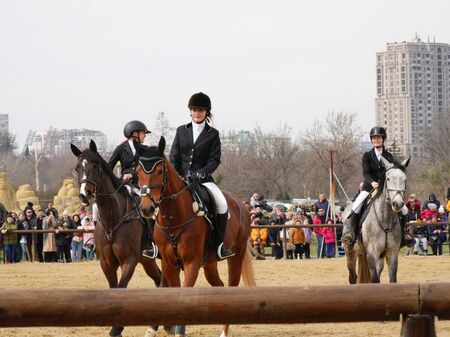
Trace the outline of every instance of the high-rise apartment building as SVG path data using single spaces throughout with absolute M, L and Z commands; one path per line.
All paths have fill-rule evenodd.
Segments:
M 376 54 L 377 97 L 375 101 L 376 119 L 378 125 L 386 127 L 389 139 L 388 146 L 394 142 L 404 155 L 411 154 L 422 157 L 424 155 L 423 146 L 426 140 L 426 133 L 432 125 L 433 121 L 437 121 L 439 117 L 450 112 L 450 44 L 424 42 L 417 36 L 412 42 L 388 43 L 387 50 Z

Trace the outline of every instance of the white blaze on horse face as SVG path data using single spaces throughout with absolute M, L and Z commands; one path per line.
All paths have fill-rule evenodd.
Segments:
M 387 193 L 393 207 L 397 212 L 403 207 L 404 203 L 403 199 L 403 195 L 406 189 L 406 176 L 402 170 L 398 169 L 392 169 L 388 171 L 386 178 L 386 183 Z
M 86 182 L 85 182 L 87 178 L 86 173 L 86 167 L 87 161 L 85 158 L 82 162 L 83 173 L 82 178 L 83 183 L 80 186 L 80 194 L 86 196 Z

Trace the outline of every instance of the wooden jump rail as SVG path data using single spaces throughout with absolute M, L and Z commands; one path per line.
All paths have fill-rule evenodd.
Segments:
M 343 286 L 265 287 L 205 288 L 116 289 L 65 289 L 43 290 L 21 289 L 0 289 L 0 327 L 90 326 L 122 326 L 176 324 L 194 325 L 211 324 L 275 324 L 386 321 L 397 321 L 402 318 L 401 337 L 424 336 L 436 336 L 434 324 L 434 316 L 442 320 L 450 320 L 450 283 L 435 283 L 425 284 L 414 283 L 410 284 L 367 284 Z

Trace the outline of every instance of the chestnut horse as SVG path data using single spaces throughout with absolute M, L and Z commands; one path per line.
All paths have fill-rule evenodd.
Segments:
M 89 149 L 82 151 L 71 143 L 71 150 L 78 159 L 76 169 L 80 186 L 80 198 L 87 206 L 93 199 L 98 208 L 98 217 L 94 237 L 96 252 L 100 259 L 100 264 L 110 288 L 126 288 L 135 270 L 137 263 L 141 263 L 148 276 L 152 278 L 156 286 L 162 285 L 162 274 L 154 259 L 142 258 L 141 249 L 141 243 L 144 227 L 138 208 L 134 205 L 131 197 L 127 190 L 114 174 L 109 166 L 97 151 L 96 143 L 91 140 Z M 110 332 L 110 336 L 121 336 L 124 327 L 113 327 Z M 119 266 L 121 270 L 121 276 L 119 281 L 117 273 Z M 157 329 L 157 326 L 150 328 L 148 334 Z
M 162 136 L 157 147 L 148 147 L 135 143 L 136 150 L 139 154 L 139 163 L 136 169 L 139 177 L 139 183 L 141 190 L 141 209 L 144 215 L 151 216 L 153 207 L 158 206 L 154 236 L 162 260 L 161 264 L 164 277 L 170 287 L 181 287 L 180 270 L 184 271 L 183 287 L 194 287 L 201 267 L 203 266 L 205 278 L 213 286 L 225 286 L 218 273 L 216 249 L 215 245 L 208 245 L 212 233 L 210 223 L 202 216 L 198 216 L 193 210 L 193 197 L 188 185 L 178 174 L 164 154 L 165 140 Z M 242 275 L 245 286 L 255 286 L 251 257 L 247 247 L 250 228 L 250 222 L 249 213 L 238 199 L 229 193 L 225 192 L 230 216 L 226 232 L 225 242 L 226 246 L 232 249 L 235 255 L 227 260 L 228 264 L 228 286 L 238 286 Z M 176 326 L 176 336 L 185 336 L 185 326 Z M 221 335 L 226 337 L 229 332 L 229 326 L 225 325 Z

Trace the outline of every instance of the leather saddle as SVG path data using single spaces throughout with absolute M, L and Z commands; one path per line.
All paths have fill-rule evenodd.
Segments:
M 380 195 L 379 189 L 374 189 L 368 196 L 364 202 L 362 206 L 358 223 L 358 232 L 360 232 L 362 225 L 365 220 L 372 205 L 374 200 Z

